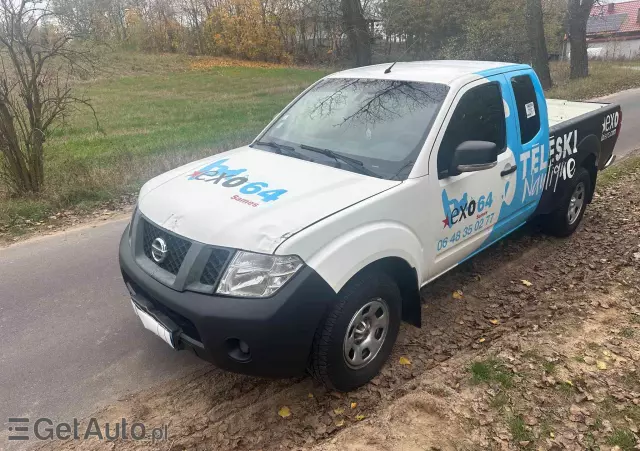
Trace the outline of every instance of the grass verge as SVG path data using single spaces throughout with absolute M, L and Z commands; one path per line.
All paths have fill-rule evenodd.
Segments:
M 551 63 L 551 70 L 554 87 L 546 93 L 546 97 L 571 100 L 586 100 L 604 96 L 628 89 L 640 87 L 640 65 L 636 62 L 615 62 L 591 61 L 589 65 L 590 74 L 587 78 L 576 80 L 569 80 L 569 63 L 565 62 Z
M 630 156 L 599 173 L 597 184 L 598 187 L 608 187 L 616 181 L 631 174 L 640 172 L 640 154 L 635 154 Z

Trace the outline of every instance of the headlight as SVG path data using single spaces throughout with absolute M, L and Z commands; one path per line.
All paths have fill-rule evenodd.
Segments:
M 216 292 L 220 294 L 243 297 L 252 297 L 257 298 L 270 296 L 279 290 L 286 282 L 292 278 L 303 265 L 302 260 L 296 256 L 277 256 L 238 251 L 227 268 L 219 284 Z

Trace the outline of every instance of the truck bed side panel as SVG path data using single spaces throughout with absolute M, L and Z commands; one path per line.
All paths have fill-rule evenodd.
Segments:
M 540 187 L 542 195 L 535 214 L 547 214 L 558 208 L 572 186 L 572 180 L 579 167 L 584 167 L 591 171 L 594 176 L 598 169 L 603 169 L 613 153 L 614 147 L 620 130 L 621 114 L 619 105 L 612 104 L 551 127 L 548 152 L 547 171 Z

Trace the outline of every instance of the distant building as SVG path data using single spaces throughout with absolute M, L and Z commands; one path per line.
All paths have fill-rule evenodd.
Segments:
M 605 59 L 640 59 L 640 0 L 618 3 L 612 3 L 601 5 L 594 5 L 587 26 L 588 53 L 590 58 Z

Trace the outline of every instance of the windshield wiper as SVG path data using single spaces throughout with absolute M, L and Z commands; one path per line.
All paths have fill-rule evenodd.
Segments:
M 255 145 L 260 145 L 273 148 L 277 151 L 275 152 L 282 155 L 286 154 L 282 151 L 285 150 L 287 155 L 308 161 L 314 161 L 311 158 L 297 151 L 294 147 L 282 144 L 279 144 L 273 141 L 257 141 L 252 144 Z
M 399 177 L 400 173 L 409 167 L 415 164 L 417 162 L 414 160 L 410 160 L 403 166 L 391 177 L 390 176 L 390 180 L 395 180 L 393 179 L 399 180 Z
M 365 167 L 363 162 L 354 158 L 349 157 L 335 152 L 329 149 L 325 149 L 307 145 L 301 143 L 300 148 L 311 151 L 319 153 L 334 159 L 338 162 L 338 161 L 342 161 L 346 163 L 360 173 L 366 175 L 372 176 L 377 178 L 381 178 L 381 176 L 370 170 Z

